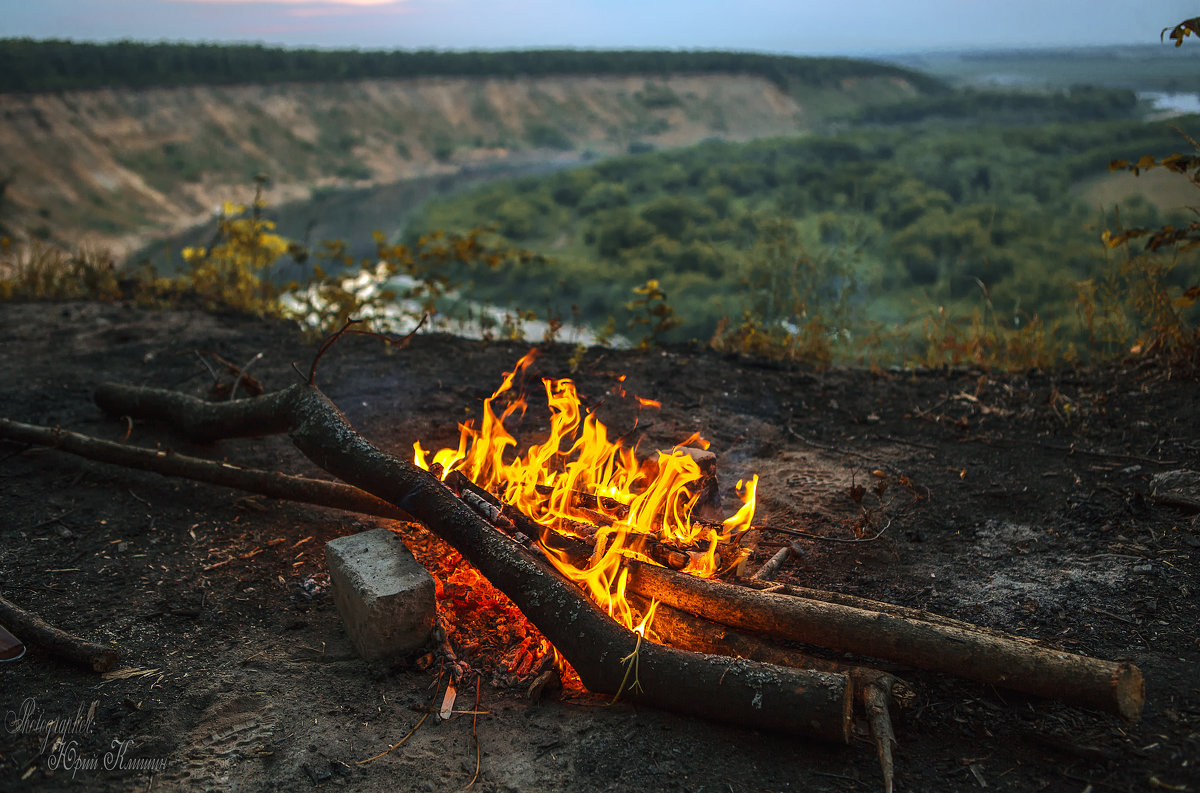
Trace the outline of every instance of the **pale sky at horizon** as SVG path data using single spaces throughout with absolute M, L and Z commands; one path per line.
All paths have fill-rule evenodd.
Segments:
M 93 41 L 123 39 L 162 41 L 259 42 L 273 45 L 376 49 L 656 48 L 745 50 L 805 54 L 866 54 L 938 49 L 1039 47 L 1158 43 L 1161 29 L 1200 14 L 1200 0 L 909 0 L 838 0 L 819 2 L 804 0 L 545 0 L 0 0 L 0 37 L 64 38 Z

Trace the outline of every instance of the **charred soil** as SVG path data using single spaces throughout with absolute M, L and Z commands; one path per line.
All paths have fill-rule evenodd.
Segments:
M 1147 679 L 1144 718 L 1132 726 L 1109 716 L 957 679 L 862 659 L 902 677 L 913 690 L 897 720 L 897 790 L 1200 790 L 1200 530 L 1193 515 L 1154 499 L 1151 477 L 1176 469 L 1200 470 L 1198 383 L 1157 364 L 1001 375 L 969 371 L 813 371 L 692 350 L 620 351 L 542 344 L 536 368 L 543 377 L 570 377 L 609 426 L 652 448 L 670 447 L 697 431 L 711 440 L 728 509 L 737 479 L 760 475 L 758 523 L 794 533 L 751 531 L 752 569 L 800 534 L 805 555 L 784 565 L 776 580 L 921 608 L 1039 640 L 1067 651 L 1138 664 Z M 843 746 L 803 742 L 571 693 L 549 692 L 536 701 L 496 661 L 523 641 L 523 627 L 507 607 L 448 581 L 455 556 L 417 526 L 398 527 L 442 582 L 445 599 L 482 616 L 462 621 L 452 640 L 483 680 L 458 694 L 461 715 L 441 723 L 432 715 L 390 755 L 362 764 L 408 735 L 435 697 L 437 668 L 366 663 L 354 655 L 325 584 L 323 543 L 388 521 L 269 499 L 84 460 L 55 450 L 0 442 L 0 594 L 65 630 L 121 648 L 120 674 L 101 677 L 31 648 L 21 661 L 0 665 L 0 788 L 17 790 L 274 789 L 438 790 L 689 791 L 878 790 L 881 777 L 867 738 Z M 0 304 L 0 416 L 277 471 L 323 476 L 280 436 L 197 445 L 156 423 L 114 421 L 92 404 L 92 389 L 105 380 L 205 394 L 213 381 L 197 357 L 213 353 L 238 364 L 262 354 L 250 371 L 269 391 L 294 383 L 316 347 L 285 323 L 182 310 L 163 313 L 115 303 Z M 343 339 L 322 361 L 317 382 L 366 438 L 398 455 L 456 444 L 458 422 L 471 417 L 529 346 L 428 335 L 397 351 L 362 337 Z M 532 409 L 517 430 L 518 440 L 535 441 L 545 414 Z M 662 401 L 661 409 L 639 409 L 634 394 Z

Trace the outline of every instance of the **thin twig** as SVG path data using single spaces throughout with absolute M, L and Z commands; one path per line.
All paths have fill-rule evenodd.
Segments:
M 798 558 L 803 555 L 803 550 L 797 541 L 781 548 L 777 553 L 764 563 L 761 568 L 749 577 L 754 580 L 769 581 L 792 555 Z
M 219 382 L 220 379 L 215 370 L 198 350 L 194 350 L 193 352 L 207 370 L 212 378 L 214 385 Z
M 49 518 L 31 526 L 25 528 L 20 531 L 24 532 L 30 532 L 41 528 L 53 523 L 58 522 L 63 518 L 75 511 L 75 507 L 64 511 L 53 517 Z
M 237 370 L 235 380 L 230 390 L 228 401 L 232 401 L 235 397 L 237 389 L 246 375 L 248 368 L 254 363 L 263 357 L 263 353 L 259 352 Z
M 1040 447 L 1049 450 L 1102 458 L 1139 462 L 1164 467 L 1182 464 L 1180 460 L 1162 460 L 1135 454 L 1120 452 L 1113 452 L 1083 448 L 1073 445 L 1065 445 L 1053 444 L 1040 441 L 1031 441 Z M 974 437 L 966 440 L 982 444 L 986 446 L 1005 446 L 1024 445 L 1027 441 L 1020 441 L 1004 439 L 988 439 L 980 437 Z
M 751 528 L 766 531 L 773 531 L 803 538 L 829 542 L 852 544 L 873 542 L 877 540 L 890 528 L 891 520 L 889 519 L 887 523 L 872 536 L 860 538 L 840 538 L 825 536 L 797 530 L 778 527 L 756 526 Z
M 429 716 L 429 712 L 426 712 L 416 724 L 404 737 L 384 751 L 374 756 L 362 760 L 356 761 L 356 765 L 364 765 L 386 756 L 406 742 L 417 730 Z
M 404 336 L 398 338 L 374 331 L 351 329 L 352 325 L 362 323 L 366 320 L 352 318 L 347 320 L 343 327 L 326 338 L 315 355 L 310 369 L 307 381 L 308 385 L 315 385 L 315 376 L 318 363 L 322 356 L 344 335 L 363 335 L 379 339 L 393 346 L 405 346 L 425 323 L 429 316 L 427 312 L 412 330 Z
M 787 423 L 784 428 L 796 439 L 805 444 L 824 451 L 858 458 L 879 467 L 888 469 L 898 476 L 904 475 L 898 468 L 880 459 L 855 450 L 841 448 L 817 441 L 800 434 Z
M 476 698 L 475 707 L 473 712 L 472 735 L 476 757 L 476 764 L 474 774 L 470 782 L 462 789 L 462 793 L 471 789 L 478 779 L 481 766 L 481 750 L 478 738 L 477 729 L 478 716 L 480 712 L 479 704 L 480 700 L 480 685 L 481 675 L 476 675 Z
M 325 339 L 322 343 L 314 357 L 310 367 L 308 377 L 306 381 L 310 386 L 315 384 L 315 375 L 320 360 L 327 350 L 343 335 L 347 332 L 352 325 L 364 321 L 359 319 L 349 318 L 343 326 Z

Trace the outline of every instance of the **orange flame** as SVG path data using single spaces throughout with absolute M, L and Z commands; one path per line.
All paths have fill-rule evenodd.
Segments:
M 744 504 L 733 516 L 718 524 L 693 520 L 691 514 L 700 497 L 703 475 L 697 462 L 684 449 L 690 446 L 710 446 L 698 433 L 672 449 L 639 462 L 636 443 L 632 448 L 608 439 L 608 428 L 593 414 L 582 409 L 575 385 L 570 379 L 541 380 L 552 418 L 546 440 L 532 445 L 522 454 L 507 452 L 518 445 L 504 422 L 519 411 L 523 416 L 527 404 L 522 396 L 514 396 L 497 416 L 497 405 L 534 361 L 534 349 L 521 358 L 493 395 L 484 401 L 478 429 L 470 422 L 460 424 L 459 447 L 434 452 L 431 464 L 440 466 L 442 478 L 455 470 L 522 512 L 542 527 L 541 541 L 549 559 L 563 575 L 580 584 L 613 618 L 632 630 L 639 621 L 625 595 L 628 571 L 621 562 L 630 557 L 653 563 L 648 547 L 654 542 L 686 553 L 690 560 L 683 572 L 710 578 L 720 570 L 718 546 L 735 540 L 750 527 L 754 512 L 757 477 L 737 485 Z M 594 553 L 584 567 L 575 566 L 565 555 L 546 547 L 547 532 L 595 539 Z M 414 464 L 430 470 L 430 454 L 414 443 Z M 642 632 L 647 628 L 652 612 L 641 623 Z M 641 405 L 659 404 L 638 398 Z

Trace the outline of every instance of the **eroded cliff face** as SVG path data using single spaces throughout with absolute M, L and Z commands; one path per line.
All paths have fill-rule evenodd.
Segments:
M 789 94 L 762 77 L 718 74 L 669 77 L 572 77 L 525 79 L 412 79 L 285 85 L 102 90 L 25 95 L 0 95 L 0 178 L 10 177 L 0 208 L 0 222 L 11 231 L 43 235 L 63 244 L 101 246 L 120 256 L 154 239 L 204 221 L 225 200 L 247 201 L 257 173 L 270 178 L 269 200 L 275 203 L 306 198 L 317 188 L 378 184 L 494 163 L 517 163 L 590 153 L 600 156 L 626 152 L 632 145 L 679 146 L 714 137 L 738 140 L 802 132 L 826 113 L 869 102 L 893 100 L 916 93 L 905 81 L 888 78 L 855 79 L 835 89 Z

